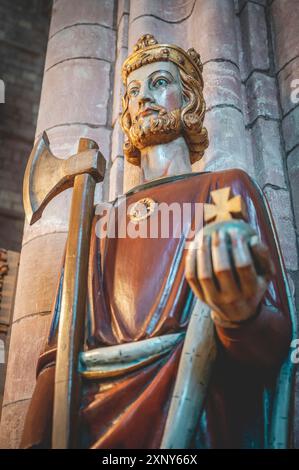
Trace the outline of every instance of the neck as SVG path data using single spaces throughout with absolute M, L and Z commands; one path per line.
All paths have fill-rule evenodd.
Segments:
M 146 182 L 163 177 L 174 176 L 180 174 L 192 172 L 190 160 L 189 151 L 185 139 L 181 136 L 171 142 L 147 147 L 141 150 L 141 167 L 143 178 L 143 182 Z

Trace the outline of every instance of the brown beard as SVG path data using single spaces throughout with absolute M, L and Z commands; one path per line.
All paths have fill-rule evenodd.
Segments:
M 146 147 L 172 141 L 182 134 L 181 111 L 180 109 L 176 109 L 168 113 L 162 108 L 154 108 L 159 111 L 158 117 L 151 117 L 148 123 L 142 118 L 135 120 L 132 124 L 129 131 L 130 138 L 134 146 L 140 150 Z

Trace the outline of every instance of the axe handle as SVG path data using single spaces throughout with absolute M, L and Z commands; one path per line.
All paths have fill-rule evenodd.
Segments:
M 83 174 L 75 177 L 71 207 L 68 238 L 67 240 L 60 319 L 59 326 L 55 378 L 52 444 L 52 448 L 76 448 L 76 440 L 79 410 L 80 377 L 77 371 L 78 363 L 78 356 L 83 347 L 86 305 L 88 264 L 91 226 L 93 215 L 95 180 L 88 174 Z

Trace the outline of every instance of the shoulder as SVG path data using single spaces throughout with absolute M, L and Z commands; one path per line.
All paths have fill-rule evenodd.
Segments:
M 253 187 L 259 189 L 257 182 L 245 171 L 241 169 L 237 168 L 233 168 L 231 169 L 223 170 L 212 172 L 195 173 L 193 178 L 197 179 L 198 182 L 209 181 L 214 187 L 214 183 L 220 187 L 223 187 L 227 185 L 237 185 L 238 183 L 246 186 Z M 192 176 L 189 177 L 192 178 Z
M 230 188 L 230 197 L 240 195 L 247 206 L 251 206 L 255 211 L 258 207 L 268 213 L 268 205 L 264 193 L 257 183 L 246 171 L 236 168 L 232 169 L 212 172 L 198 173 L 195 177 L 194 182 L 200 193 L 208 200 L 212 191 L 224 188 Z
M 210 171 L 198 173 L 194 173 L 197 177 L 202 178 L 213 178 L 222 179 L 220 178 L 229 179 L 237 179 L 252 180 L 252 179 L 249 174 L 245 171 L 241 169 L 237 168 L 232 168 L 230 169 L 221 170 L 215 171 Z

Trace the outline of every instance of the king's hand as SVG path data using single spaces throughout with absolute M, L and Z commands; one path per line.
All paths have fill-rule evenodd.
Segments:
M 274 268 L 268 248 L 259 240 L 257 235 L 249 225 L 241 220 L 231 220 L 208 225 L 199 232 L 189 247 L 186 259 L 186 277 L 193 291 L 200 299 L 211 307 L 213 321 L 220 326 L 227 327 L 235 327 L 254 316 L 258 313 L 260 303 L 268 286 L 269 281 L 274 273 Z

